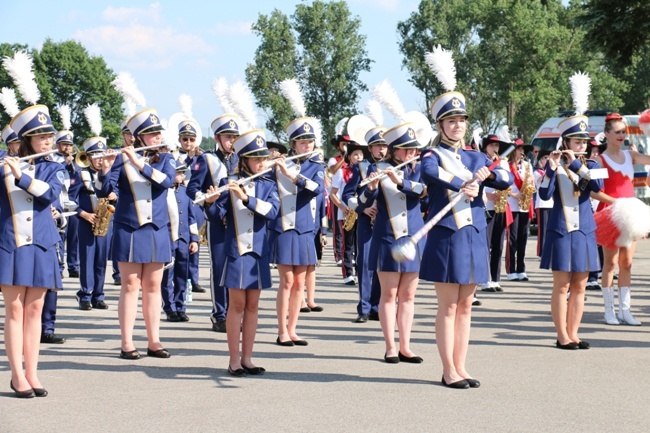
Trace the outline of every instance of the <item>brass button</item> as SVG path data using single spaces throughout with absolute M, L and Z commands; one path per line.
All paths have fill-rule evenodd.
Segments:
M 574 207 L 573 211 L 577 212 L 578 211 L 578 207 Z
M 468 217 L 467 220 L 469 222 L 471 222 L 471 218 Z
M 577 228 L 578 226 L 578 224 L 574 224 L 574 228 Z
M 247 249 L 252 249 L 252 245 L 249 244 L 247 247 Z
M 31 237 L 27 237 L 26 240 L 27 242 L 31 242 L 32 240 L 32 238 Z
M 249 216 L 253 217 L 251 216 L 253 216 L 253 212 L 249 212 L 248 215 Z
M 294 211 L 295 211 L 295 207 L 291 207 L 291 210 Z
M 151 199 L 147 199 L 147 203 L 150 203 L 152 200 Z
M 151 216 L 147 216 L 147 220 L 151 220 Z
M 28 198 L 25 200 L 29 203 L 33 202 L 32 201 L 32 198 Z
M 149 181 L 145 184 L 148 186 L 152 185 L 151 184 Z
M 459 160 L 460 160 L 460 156 L 458 155 L 456 155 L 456 159 Z
M 248 233 L 252 233 L 254 231 L 252 229 L 248 229 L 247 231 Z
M 250 184 L 248 184 L 248 188 L 253 188 L 254 186 L 252 183 Z
M 400 198 L 401 200 L 405 200 L 405 196 L 403 195 L 401 195 Z
M 34 166 L 30 166 L 29 171 L 33 171 L 34 170 Z
M 183 212 L 184 211 L 179 211 L 179 214 L 182 214 Z
M 32 221 L 32 217 L 27 217 L 26 221 L 27 220 L 28 221 Z
M 470 202 L 469 199 L 465 199 L 465 203 L 469 203 Z
M 402 215 L 404 218 L 406 216 L 406 212 L 403 212 Z
M 294 223 L 291 223 L 289 224 L 291 228 L 292 227 L 294 226 Z
M 405 229 L 404 228 L 403 233 L 407 233 L 407 230 Z

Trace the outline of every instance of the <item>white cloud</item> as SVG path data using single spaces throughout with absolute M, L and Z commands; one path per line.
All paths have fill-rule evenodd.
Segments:
M 73 35 L 73 39 L 77 40 L 95 54 L 114 59 L 116 63 L 127 65 L 132 68 L 145 67 L 151 69 L 167 69 L 177 62 L 214 53 L 215 49 L 198 34 L 178 30 L 165 22 L 159 3 L 153 3 L 147 8 L 119 8 L 109 7 L 103 11 L 102 16 L 107 24 L 80 30 Z
M 221 22 L 216 24 L 210 31 L 211 34 L 225 36 L 248 35 L 252 34 L 251 27 L 253 23 L 249 21 L 244 22 Z

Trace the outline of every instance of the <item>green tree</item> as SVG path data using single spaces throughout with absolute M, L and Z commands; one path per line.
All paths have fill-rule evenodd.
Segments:
M 252 30 L 263 39 L 255 55 L 255 63 L 247 65 L 246 76 L 247 82 L 257 100 L 258 105 L 270 115 L 267 125 L 280 141 L 287 138 L 283 128 L 294 116 L 288 104 L 280 94 L 278 85 L 283 79 L 296 77 L 300 83 L 308 114 L 318 118 L 323 125 L 324 139 L 333 138 L 335 125 L 341 118 L 355 113 L 360 93 L 368 89 L 359 77 L 362 72 L 369 71 L 371 62 L 365 49 L 365 36 L 359 34 L 360 18 L 352 17 L 345 1 L 325 2 L 316 0 L 311 4 L 298 4 L 291 20 L 275 9 L 270 16 L 260 15 Z
M 267 117 L 266 128 L 279 140 L 286 140 L 285 126 L 294 116 L 288 101 L 280 93 L 279 84 L 282 80 L 295 77 L 297 73 L 296 64 L 296 41 L 288 17 L 276 8 L 269 16 L 260 14 L 257 21 L 252 27 L 253 32 L 263 40 L 256 51 L 253 63 L 247 65 L 245 73 L 247 82 L 257 100 L 258 105 L 265 110 Z
M 625 66 L 631 65 L 635 62 L 634 55 L 644 51 L 650 40 L 650 3 L 646 0 L 585 0 L 578 3 L 584 13 L 577 17 L 577 22 L 585 28 L 588 33 L 587 42 L 592 49 L 602 51 L 608 57 Z

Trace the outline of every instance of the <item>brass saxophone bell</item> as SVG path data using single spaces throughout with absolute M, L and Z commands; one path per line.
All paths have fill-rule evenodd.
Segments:
M 88 155 L 85 151 L 81 151 L 77 153 L 75 157 L 75 163 L 79 166 L 83 168 L 88 168 L 90 165 L 90 159 Z

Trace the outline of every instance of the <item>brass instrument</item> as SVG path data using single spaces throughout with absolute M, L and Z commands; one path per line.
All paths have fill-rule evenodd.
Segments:
M 519 206 L 520 210 L 528 210 L 530 207 L 532 197 L 536 190 L 532 177 L 532 168 L 527 167 L 525 176 L 523 181 L 522 188 L 520 191 L 521 197 L 519 201 Z
M 346 215 L 344 220 L 343 227 L 345 231 L 351 231 L 353 230 L 358 217 L 358 216 L 357 212 L 352 210 L 353 209 L 349 209 L 349 211 Z
M 495 190 L 494 193 L 496 195 L 496 199 L 494 202 L 494 209 L 495 213 L 505 213 L 508 201 L 507 201 L 512 188 L 510 187 L 505 190 Z
M 115 211 L 115 207 L 111 204 L 107 198 L 98 198 L 98 204 L 95 222 L 93 225 L 93 233 L 95 236 L 102 237 L 106 236 L 109 228 L 110 222 L 112 218 Z
M 76 153 L 75 158 L 75 163 L 79 166 L 83 168 L 88 168 L 90 165 L 90 158 L 88 154 L 84 151 L 81 151 Z
M 199 243 L 201 245 L 208 245 L 207 226 L 207 219 L 201 226 L 198 231 Z

